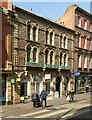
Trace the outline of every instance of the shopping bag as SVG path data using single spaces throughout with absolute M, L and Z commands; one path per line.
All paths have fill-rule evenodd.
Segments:
M 67 99 L 69 102 L 70 100 L 70 98 L 68 94 Z

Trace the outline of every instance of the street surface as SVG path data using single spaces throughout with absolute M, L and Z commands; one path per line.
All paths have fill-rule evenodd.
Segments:
M 84 118 L 90 118 L 90 102 L 89 100 L 85 100 L 80 102 L 74 103 L 68 103 L 65 105 L 58 106 L 54 107 L 48 107 L 43 109 L 41 108 L 33 108 L 38 110 L 35 112 L 30 112 L 25 114 L 17 115 L 13 113 L 15 112 L 11 112 L 11 113 L 10 115 L 5 117 L 6 118 L 59 118 L 59 119 L 61 118 L 66 119 L 70 117 L 71 119 L 71 117 Z
M 53 118 L 53 120 L 60 120 L 64 119 L 66 120 L 70 118 L 91 118 L 91 113 L 90 113 L 92 106 L 91 108 L 90 100 L 91 102 L 90 97 L 86 98 L 88 99 L 84 99 L 80 101 L 80 100 L 78 101 L 76 100 L 77 98 L 71 103 L 68 103 L 68 102 L 65 97 L 66 103 L 64 100 L 65 104 L 60 104 L 56 105 L 50 104 L 54 102 L 50 101 L 52 102 L 48 102 L 48 104 L 47 108 L 42 109 L 41 107 L 37 108 L 30 108 L 29 104 L 24 104 L 23 107 L 17 107 L 14 109 L 6 111 L 3 112 L 2 115 L 3 118 L 9 118 L 7 119 L 14 118 L 23 118 L 21 119 L 26 118 L 31 118 L 33 120 L 37 118 Z M 58 103 L 60 99 L 56 99 L 57 104 Z M 86 95 L 85 93 L 85 96 L 89 96 L 91 95 Z

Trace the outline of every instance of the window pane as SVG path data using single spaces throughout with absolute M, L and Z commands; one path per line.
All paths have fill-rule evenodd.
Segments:
M 33 30 L 33 41 L 36 41 L 36 27 L 34 27 Z
M 33 51 L 33 62 L 36 62 L 36 57 L 37 51 L 36 47 Z
M 31 61 L 30 60 L 30 57 L 31 49 L 29 46 L 27 49 L 27 62 Z

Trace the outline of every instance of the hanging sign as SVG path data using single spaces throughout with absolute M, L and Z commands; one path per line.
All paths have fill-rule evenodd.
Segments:
M 80 76 L 80 72 L 76 72 L 75 71 L 74 76 Z
M 51 79 L 51 74 L 45 74 L 45 79 Z

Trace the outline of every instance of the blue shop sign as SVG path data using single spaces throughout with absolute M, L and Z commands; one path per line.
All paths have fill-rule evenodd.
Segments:
M 75 71 L 74 76 L 80 76 L 80 72 L 76 72 Z

